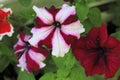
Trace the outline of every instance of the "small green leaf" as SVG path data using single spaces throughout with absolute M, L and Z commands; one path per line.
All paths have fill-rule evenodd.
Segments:
M 55 77 L 57 75 L 53 74 L 55 73 L 49 72 L 45 74 L 38 80 L 56 80 Z
M 16 80 L 35 80 L 35 78 L 33 74 L 31 73 L 29 73 L 25 71 L 20 71 L 18 77 L 18 79 Z
M 97 8 L 91 8 L 89 12 L 89 19 L 91 23 L 95 26 L 100 26 L 102 22 L 101 17 L 101 13 L 99 9 Z
M 116 32 L 111 34 L 111 36 L 112 36 L 118 39 L 119 41 L 120 39 L 120 31 L 118 31 Z
M 21 3 L 20 4 L 26 7 L 30 5 L 32 1 L 33 0 L 17 0 Z
M 85 3 L 76 3 L 76 11 L 77 15 L 81 22 L 83 22 L 87 17 L 89 10 L 89 8 L 87 4 Z

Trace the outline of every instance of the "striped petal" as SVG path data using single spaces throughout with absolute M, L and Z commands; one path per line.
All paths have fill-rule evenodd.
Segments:
M 52 41 L 53 48 L 52 49 L 52 55 L 57 56 L 55 57 L 61 56 L 59 57 L 63 57 L 65 54 L 66 53 L 69 51 L 70 45 L 67 45 L 64 40 L 61 34 L 60 35 L 60 30 L 57 28 L 55 31 Z
M 58 22 L 63 23 L 69 16 L 74 15 L 75 15 L 75 7 L 73 5 L 72 7 L 67 5 L 68 4 L 64 4 L 60 10 L 56 15 L 55 19 L 57 20 L 55 21 L 60 21 Z
M 30 44 L 34 46 L 38 46 L 38 42 L 45 39 L 53 30 L 53 27 L 49 26 L 51 27 L 38 28 L 33 28 L 31 31 L 33 35 L 31 39 L 29 41 Z
M 44 8 L 39 8 L 35 6 L 33 6 L 33 8 L 37 15 L 37 18 L 38 16 L 41 20 L 42 21 L 46 24 L 50 24 L 54 21 L 53 20 L 52 14 L 51 14 Z
M 82 27 L 84 26 L 79 22 L 81 21 L 77 21 L 68 25 L 62 25 L 61 31 L 62 30 L 65 34 L 70 35 L 72 35 L 78 38 L 79 40 L 80 36 L 80 33 L 84 32 L 86 30 Z

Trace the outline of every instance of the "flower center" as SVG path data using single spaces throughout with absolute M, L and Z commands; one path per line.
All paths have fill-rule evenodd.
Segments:
M 101 47 L 98 47 L 98 48 L 100 55 L 105 55 L 106 49 Z
M 26 46 L 25 46 L 27 50 L 29 50 L 31 45 L 30 44 L 29 42 L 25 42 Z
M 61 26 L 60 22 L 54 22 L 53 25 L 54 26 L 57 28 L 61 28 Z

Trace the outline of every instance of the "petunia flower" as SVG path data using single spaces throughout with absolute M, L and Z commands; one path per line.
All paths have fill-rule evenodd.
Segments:
M 23 34 L 21 31 L 18 38 L 18 41 L 15 45 L 14 47 L 15 51 L 15 56 L 16 54 L 19 60 L 18 59 L 18 63 L 17 66 L 22 68 L 21 69 L 23 72 L 24 69 L 28 71 L 29 72 L 31 72 L 39 70 L 39 69 L 44 67 L 46 65 L 42 62 L 46 59 L 47 55 L 48 55 L 46 50 L 42 48 L 43 47 L 37 48 L 35 47 L 30 45 L 28 41 L 29 40 L 31 36 Z
M 92 28 L 89 33 L 88 33 L 86 37 L 82 37 L 77 41 L 72 44 L 72 48 L 73 54 L 74 54 L 76 58 L 81 64 L 85 69 L 87 77 L 88 76 L 92 76 L 90 75 L 98 74 L 102 75 L 102 73 L 105 77 L 106 78 L 110 78 L 114 76 L 117 71 L 119 67 L 120 61 L 119 57 L 120 55 L 120 41 L 119 41 L 115 38 L 111 36 L 108 36 L 106 26 L 105 24 L 102 24 L 101 27 L 96 28 Z
M 9 8 L 3 8 L 5 9 L 0 9 L 0 40 L 2 40 L 3 36 L 8 35 L 8 36 L 12 36 L 12 35 L 14 31 L 13 32 L 13 27 L 12 26 L 6 18 L 11 14 L 12 14 L 12 10 Z
M 37 46 L 42 43 L 41 42 L 47 46 L 47 47 L 52 48 L 52 55 L 56 56 L 59 57 L 57 56 L 63 57 L 68 51 L 70 47 L 72 42 L 76 39 L 79 39 L 80 37 L 80 33 L 84 32 L 86 30 L 82 27 L 84 26 L 80 23 L 80 21 L 75 18 L 75 12 L 76 14 L 75 9 L 73 5 L 72 7 L 65 4 L 64 4 L 61 9 L 55 9 L 55 8 L 53 5 L 50 9 L 44 8 L 39 8 L 35 6 L 33 6 L 33 8 L 37 15 L 36 20 L 36 24 L 35 26 L 31 31 L 33 35 L 31 39 L 29 41 L 31 45 Z

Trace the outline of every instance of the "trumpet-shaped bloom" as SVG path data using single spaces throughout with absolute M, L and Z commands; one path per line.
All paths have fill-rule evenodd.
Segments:
M 21 67 L 22 72 L 24 69 L 28 71 L 29 72 L 35 71 L 39 70 L 39 69 L 44 67 L 46 65 L 41 61 L 44 61 L 47 56 L 48 55 L 46 50 L 41 47 L 42 48 L 37 48 L 33 46 L 31 46 L 28 42 L 28 41 L 30 38 L 30 36 L 28 35 L 26 35 L 21 32 L 20 33 L 18 39 L 18 41 L 16 45 L 14 46 L 15 52 L 15 56 L 16 54 L 19 60 L 18 61 L 18 62 L 17 66 L 20 67 Z
M 105 78 L 109 78 L 114 76 L 117 71 L 119 67 L 120 61 L 119 57 L 120 55 L 120 41 L 116 40 L 114 37 L 110 36 L 108 36 L 107 31 L 105 24 L 101 24 L 103 25 L 100 27 L 91 29 L 89 33 L 88 33 L 86 37 L 82 37 L 76 42 L 72 45 L 73 53 L 74 54 L 76 58 L 81 64 L 85 69 L 87 75 L 100 74 L 104 74 Z
M 10 16 L 8 15 L 12 14 L 12 10 L 9 8 L 3 8 L 5 9 L 0 9 L 0 40 L 4 37 L 2 36 L 9 35 L 7 36 L 12 36 L 13 32 L 13 27 L 12 26 L 6 18 L 8 17 L 6 16 Z
M 33 6 L 33 8 L 37 15 L 36 20 L 36 24 L 35 26 L 31 31 L 33 35 L 31 39 L 29 41 L 31 45 L 37 46 L 42 43 L 44 44 L 50 48 L 52 48 L 52 55 L 59 57 L 57 56 L 59 56 L 63 57 L 68 51 L 70 47 L 72 42 L 76 39 L 79 39 L 80 37 L 80 33 L 84 32 L 84 30 L 83 26 L 80 22 L 80 21 L 75 18 L 75 12 L 76 14 L 75 9 L 73 5 L 72 7 L 65 4 L 64 4 L 61 9 L 55 9 L 55 8 L 53 5 L 50 9 L 44 8 L 39 8 L 35 6 Z

